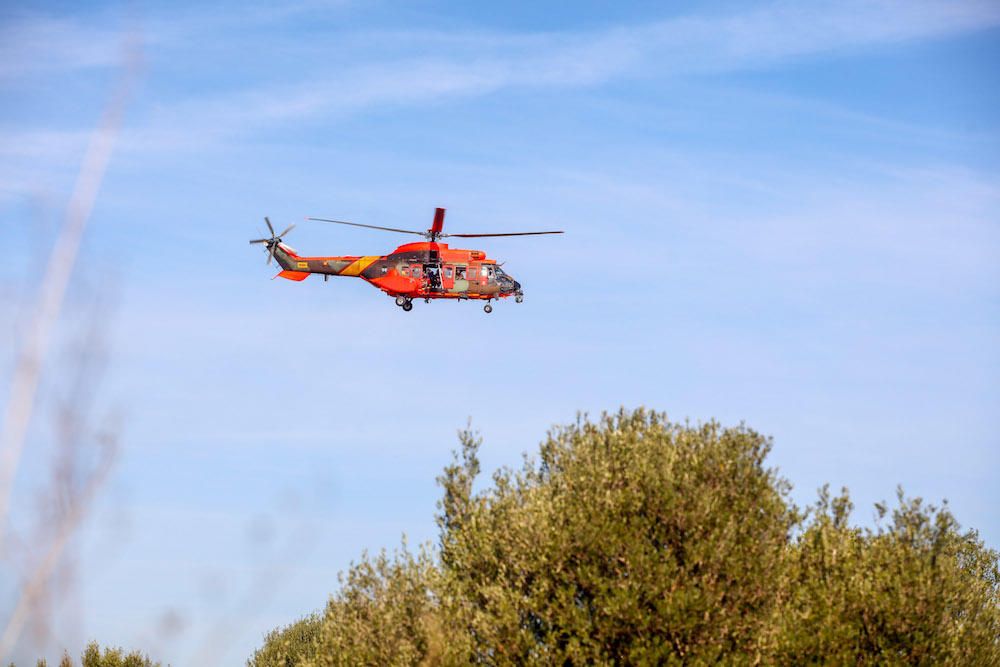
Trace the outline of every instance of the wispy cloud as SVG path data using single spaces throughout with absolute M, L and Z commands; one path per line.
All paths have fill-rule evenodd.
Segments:
M 48 71 L 65 71 L 114 66 L 121 61 L 120 32 L 111 27 L 86 24 L 70 19 L 47 16 L 30 15 L 8 20 L 0 29 L 0 80 L 15 77 L 31 76 Z
M 488 94 L 504 88 L 597 85 L 622 76 L 684 75 L 759 67 L 793 59 L 942 36 L 1000 25 L 1000 4 L 986 0 L 955 2 L 936 0 L 849 0 L 842 2 L 776 2 L 750 11 L 682 17 L 648 24 L 613 27 L 599 31 L 517 34 L 482 31 L 438 32 L 426 30 L 335 34 L 313 47 L 294 46 L 299 57 L 310 52 L 327 74 L 317 74 L 305 64 L 303 81 L 236 92 L 217 97 L 179 102 L 172 112 L 190 118 L 191 107 L 197 106 L 208 127 L 225 115 L 228 129 L 323 113 L 354 111 L 382 104 L 414 104 L 449 97 Z M 14 21 L 5 28 L 0 48 L 0 77 L 49 69 L 112 66 L 120 57 L 119 38 L 105 27 L 46 17 Z M 216 23 L 216 13 L 170 20 L 147 19 L 145 35 L 155 61 L 157 45 L 189 44 L 190 35 Z M 364 49 L 360 57 L 338 52 L 332 59 L 325 42 L 350 45 L 384 44 L 394 56 L 388 60 Z M 284 46 L 279 31 L 270 31 L 266 49 L 279 53 Z M 234 38 L 236 51 L 248 47 L 241 39 L 258 40 L 258 34 Z M 316 9 L 315 2 L 296 7 L 291 16 Z M 170 108 L 161 115 L 169 121 Z
M 125 28 L 142 32 L 147 46 L 181 47 L 208 40 L 218 40 L 218 36 L 233 27 L 233 17 L 238 13 L 241 29 L 250 30 L 256 27 L 267 27 L 305 14 L 338 10 L 350 5 L 351 0 L 300 0 L 278 4 L 271 3 L 241 3 L 237 9 L 200 7 L 192 11 L 173 8 L 165 15 L 147 14 L 134 7 L 122 12 L 113 7 L 95 10 L 88 14 L 64 15 L 24 9 L 8 11 L 6 16 L 0 14 L 0 83 L 46 74 L 117 67 L 122 59 L 122 33 Z
M 622 79 L 690 76 L 765 67 L 809 57 L 826 57 L 908 41 L 935 38 L 1000 25 L 1000 3 L 984 0 L 957 3 L 937 0 L 848 0 L 841 2 L 776 2 L 751 10 L 723 13 L 718 11 L 645 24 L 618 26 L 589 31 L 526 33 L 486 31 L 353 31 L 346 24 L 313 43 L 290 43 L 279 27 L 283 18 L 317 10 L 311 1 L 278 15 L 252 9 L 248 30 L 216 39 L 208 36 L 223 18 L 218 10 L 200 10 L 173 18 L 146 17 L 143 37 L 151 66 L 149 87 L 155 90 L 158 67 L 199 68 L 208 57 L 201 48 L 223 49 L 228 54 L 258 54 L 264 44 L 267 57 L 293 59 L 302 73 L 298 80 L 277 82 L 262 76 L 253 83 L 214 93 L 165 95 L 133 120 L 121 138 L 123 156 L 201 150 L 210 145 L 292 123 L 356 114 L 372 109 L 413 107 L 510 91 L 590 87 Z M 0 40 L 0 86 L 5 79 L 113 65 L 120 61 L 121 39 L 107 21 L 24 16 L 7 24 Z M 21 147 L 0 152 L 9 172 L 31 172 L 30 166 L 67 164 L 78 156 L 79 128 L 32 128 L 24 125 L 5 130 L 4 145 Z M 8 186 L 0 197 L 12 197 Z
M 595 32 L 517 35 L 494 33 L 461 34 L 424 31 L 368 34 L 349 38 L 353 42 L 393 43 L 400 50 L 412 49 L 413 55 L 399 55 L 390 60 L 333 60 L 332 69 L 321 49 L 313 55 L 326 66 L 323 74 L 307 74 L 302 81 L 233 92 L 213 97 L 192 99 L 161 107 L 145 128 L 126 139 L 126 144 L 137 148 L 204 146 L 204 142 L 273 125 L 322 115 L 351 114 L 375 107 L 418 105 L 450 99 L 493 94 L 501 90 L 593 86 L 624 77 L 677 76 L 763 67 L 797 58 L 819 56 L 911 40 L 933 38 L 1000 24 L 1000 5 L 990 2 L 848 2 L 832 3 L 777 3 L 746 13 L 680 18 L 646 25 L 618 27 Z
M 996 26 L 1000 21 L 1000 5 L 986 0 L 967 2 L 950 2 L 938 0 L 848 0 L 839 2 L 778 2 L 747 12 L 726 15 L 691 17 L 668 21 L 636 31 L 636 40 L 651 55 L 660 56 L 664 69 L 685 71 L 730 70 L 761 66 L 794 58 L 841 52 L 913 40 L 942 37 L 962 32 Z

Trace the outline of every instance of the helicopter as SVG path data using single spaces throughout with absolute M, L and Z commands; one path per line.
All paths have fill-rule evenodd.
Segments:
M 300 255 L 282 240 L 296 225 L 291 225 L 278 235 L 268 217 L 264 218 L 271 237 L 250 240 L 249 244 L 264 244 L 268 266 L 274 259 L 282 269 L 276 276 L 300 282 L 312 274 L 321 274 L 326 282 L 331 276 L 359 277 L 395 299 L 395 304 L 408 313 L 413 307 L 413 300 L 421 298 L 427 303 L 432 299 L 481 300 L 486 302 L 483 308 L 486 313 L 492 313 L 492 301 L 514 296 L 516 303 L 522 303 L 524 296 L 521 284 L 503 270 L 500 264 L 480 250 L 452 248 L 438 240 L 445 237 L 472 238 L 546 235 L 565 233 L 561 231 L 450 234 L 443 232 L 445 209 L 438 207 L 429 230 L 418 231 L 312 217 L 307 220 L 422 236 L 426 240 L 401 245 L 388 255 L 308 257 Z

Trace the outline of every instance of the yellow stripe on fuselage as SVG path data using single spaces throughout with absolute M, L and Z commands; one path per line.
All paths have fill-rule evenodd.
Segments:
M 369 266 L 374 262 L 380 258 L 380 256 L 365 256 L 356 260 L 346 267 L 339 275 L 346 276 L 358 276 Z

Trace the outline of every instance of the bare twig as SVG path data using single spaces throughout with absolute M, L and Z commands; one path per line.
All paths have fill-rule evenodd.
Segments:
M 8 655 L 19 637 L 32 606 L 40 595 L 53 572 L 69 540 L 86 514 L 95 496 L 105 482 L 111 470 L 118 448 L 117 441 L 111 436 L 104 444 L 104 455 L 96 470 L 89 478 L 85 487 L 79 497 L 74 498 L 56 533 L 55 538 L 48 550 L 22 588 L 17 602 L 0 639 L 0 655 Z
M 98 292 L 97 298 L 84 317 L 79 337 L 68 347 L 68 358 L 58 360 L 63 390 L 56 401 L 54 418 L 55 434 L 58 441 L 51 467 L 51 483 L 40 494 L 41 530 L 36 542 L 43 554 L 50 543 L 57 541 L 67 519 L 75 509 L 94 474 L 95 461 L 101 461 L 107 453 L 103 443 L 119 437 L 120 430 L 109 422 L 96 434 L 89 423 L 98 384 L 103 371 L 105 356 L 104 330 L 108 319 L 103 294 Z M 46 604 L 53 606 L 58 595 L 60 607 L 67 604 L 73 582 L 74 566 L 67 553 L 50 574 L 48 586 L 41 586 L 33 598 L 25 629 L 31 631 L 37 641 L 47 640 L 55 608 L 46 609 Z M 37 547 L 29 569 L 42 559 Z M 94 443 L 102 447 L 95 453 L 89 445 Z
M 133 33 L 126 52 L 125 69 L 119 84 L 106 106 L 99 124 L 92 135 L 66 212 L 65 219 L 53 248 L 40 289 L 36 309 L 14 368 L 9 396 L 0 433 L 0 549 L 4 547 L 10 499 L 27 432 L 35 405 L 39 378 L 45 359 L 52 330 L 59 317 L 70 277 L 76 262 L 81 240 L 121 127 L 125 109 L 138 75 L 140 61 L 138 42 Z

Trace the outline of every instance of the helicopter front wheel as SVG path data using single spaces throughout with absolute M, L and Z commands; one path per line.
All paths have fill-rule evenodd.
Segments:
M 397 296 L 395 299 L 395 304 L 398 306 L 402 307 L 407 301 L 406 297 L 401 296 Z
M 405 311 L 408 312 L 412 310 L 413 306 L 412 302 L 408 300 L 407 300 L 402 304 L 401 308 Z
M 484 311 L 487 313 L 491 313 L 493 309 L 491 305 L 488 302 L 484 307 Z

